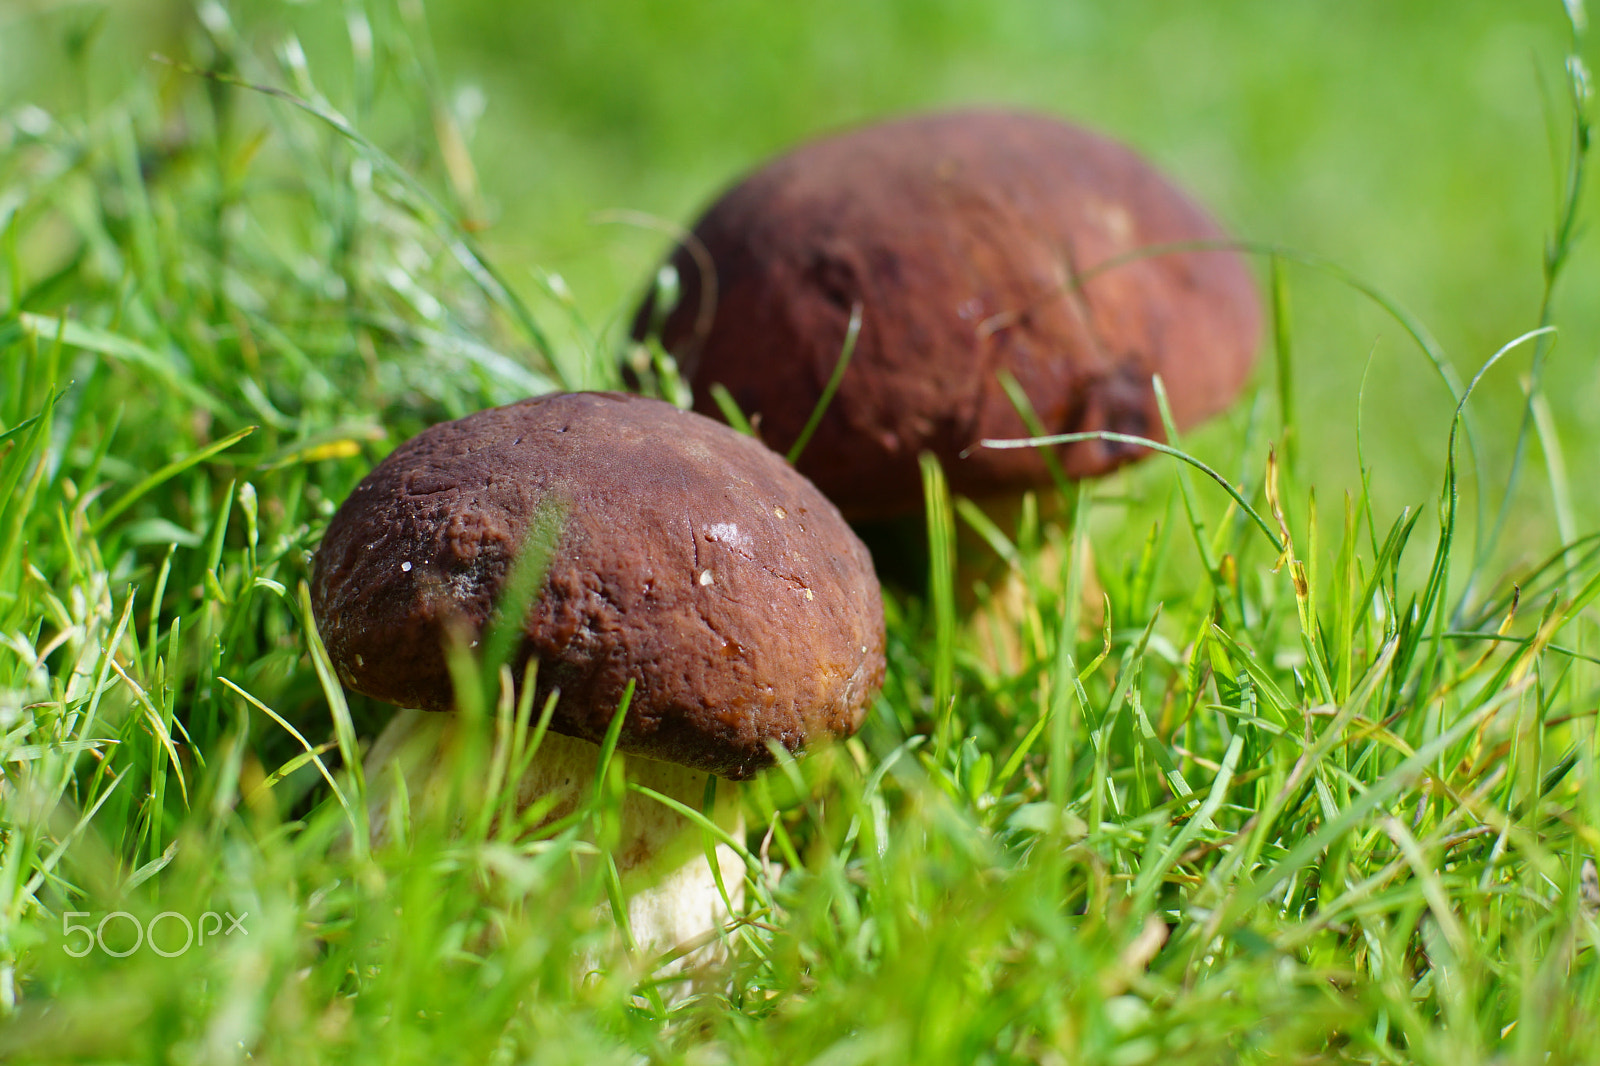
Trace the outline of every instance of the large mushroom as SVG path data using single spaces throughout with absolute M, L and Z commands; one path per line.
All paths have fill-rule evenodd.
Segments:
M 879 590 L 867 552 L 834 508 L 810 483 L 757 441 L 716 422 L 654 400 L 612 393 L 575 393 L 536 398 L 434 426 L 396 449 L 358 486 L 335 515 L 315 557 L 311 602 L 330 657 L 346 687 L 404 707 L 447 712 L 455 703 L 445 651 L 451 638 L 477 642 L 501 602 L 514 562 L 542 512 L 561 516 L 540 589 L 522 622 L 510 665 L 519 679 L 529 658 L 537 658 L 536 706 L 558 691 L 547 744 L 521 784 L 524 803 L 559 789 L 547 816 L 560 817 L 589 794 L 601 740 L 631 681 L 635 688 L 620 729 L 618 751 L 646 757 L 629 765 L 635 779 L 697 808 L 709 774 L 741 779 L 772 763 L 774 746 L 792 751 L 857 729 L 884 669 L 884 627 Z M 705 930 L 718 898 L 703 854 L 669 876 L 663 853 L 680 854 L 688 822 L 639 796 L 628 796 L 616 859 L 624 875 L 655 894 L 630 905 L 638 940 L 665 946 Z M 450 728 L 448 715 L 412 713 L 398 717 L 369 754 L 369 777 L 383 779 L 382 762 L 409 754 L 409 768 L 427 778 L 439 762 L 417 754 L 417 734 L 436 744 Z M 688 913 L 661 913 L 692 882 Z M 429 783 L 418 779 L 409 791 L 425 795 Z
M 801 146 L 758 169 L 714 202 L 672 257 L 682 296 L 664 316 L 650 296 L 635 318 L 636 336 L 661 321 L 661 340 L 693 387 L 696 410 L 717 412 L 712 386 L 723 385 L 771 446 L 784 451 L 797 439 L 838 363 L 854 305 L 861 305 L 863 324 L 852 362 L 797 466 L 852 520 L 884 518 L 921 508 L 918 455 L 926 450 L 940 458 L 955 491 L 974 498 L 1005 496 L 1047 482 L 1047 466 L 1036 450 L 969 450 L 978 440 L 1029 435 L 1000 378 L 1013 375 L 1048 433 L 1107 430 L 1158 438 L 1164 435 L 1150 378 L 1162 375 L 1180 429 L 1220 411 L 1239 390 L 1252 364 L 1261 320 L 1255 285 L 1239 255 L 1220 246 L 1224 233 L 1186 196 L 1127 148 L 1050 116 L 1009 111 L 968 111 L 915 117 L 856 129 Z M 1142 449 L 1093 439 L 1057 451 L 1069 476 L 1094 476 L 1137 457 Z

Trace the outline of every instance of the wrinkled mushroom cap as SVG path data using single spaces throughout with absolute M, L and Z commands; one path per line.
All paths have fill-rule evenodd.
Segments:
M 795 752 L 814 739 L 853 733 L 883 677 L 884 632 L 880 594 L 869 555 L 832 505 L 806 480 L 756 440 L 659 401 L 611 393 L 577 393 L 536 398 L 432 427 L 395 450 L 359 485 L 332 520 L 315 558 L 312 605 L 331 658 L 349 688 L 404 706 L 449 710 L 453 696 L 444 651 L 451 626 L 473 638 L 485 628 L 538 509 L 556 506 L 564 518 L 538 600 L 528 611 L 514 669 L 537 656 L 537 703 L 559 687 L 553 730 L 600 741 L 631 678 L 637 686 L 623 725 L 619 749 L 731 777 L 743 777 L 770 763 L 769 740 Z
M 720 381 L 774 449 L 786 450 L 797 437 L 839 359 L 853 303 L 863 305 L 863 329 L 840 390 L 797 465 L 853 520 L 920 509 L 917 455 L 927 449 L 942 459 L 954 490 L 979 499 L 1047 483 L 1045 461 L 1033 450 L 963 452 L 981 439 L 1029 435 L 996 375 L 1014 374 L 1048 432 L 1107 430 L 1157 438 L 1163 435 L 1150 378 L 1160 372 L 1180 429 L 1221 411 L 1239 390 L 1253 361 L 1261 319 L 1255 286 L 1239 255 L 1221 250 L 1174 252 L 1110 263 L 1143 247 L 1224 237 L 1194 203 L 1126 147 L 1053 118 L 1016 112 L 974 111 L 923 116 L 866 127 L 804 145 L 762 167 L 721 197 L 694 226 L 694 238 L 714 266 L 711 285 L 687 245 L 671 259 L 682 281 L 681 298 L 663 323 L 662 338 L 694 388 L 696 410 L 716 413 L 709 387 Z M 1070 476 L 1094 476 L 1138 456 L 1140 448 L 1092 440 L 1057 452 Z M 634 323 L 640 335 L 656 315 L 648 300 Z

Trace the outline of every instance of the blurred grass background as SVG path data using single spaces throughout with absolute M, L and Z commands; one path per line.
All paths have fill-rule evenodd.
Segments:
M 1016 104 L 1063 114 L 1131 142 L 1206 203 L 1240 237 L 1294 247 L 1335 261 L 1406 306 L 1433 330 L 1464 376 L 1504 342 L 1537 324 L 1543 235 L 1552 230 L 1566 121 L 1556 74 L 1567 34 L 1558 6 L 1544 0 L 1363 0 L 1335 5 L 1249 0 L 1131 0 L 1113 5 L 1078 2 L 903 0 L 866 5 L 837 0 L 783 6 L 752 0 L 697 4 L 594 0 L 580 4 L 434 0 L 426 6 L 437 76 L 477 171 L 455 181 L 485 247 L 515 285 L 533 289 L 534 269 L 561 274 L 588 326 L 614 336 L 668 240 L 657 231 L 599 219 L 619 207 L 687 225 L 718 190 L 770 154 L 818 132 L 888 114 L 961 104 Z M 1363 424 L 1368 453 L 1389 457 L 1373 490 L 1384 507 L 1419 503 L 1435 489 L 1450 400 L 1403 331 L 1348 289 L 1304 268 L 1291 271 L 1301 425 L 1311 482 L 1334 493 L 1355 485 L 1355 404 L 1362 371 L 1373 358 Z M 204 64 L 207 48 L 190 4 L 147 0 L 110 5 L 11 0 L 0 7 L 0 101 L 84 115 L 138 81 L 170 97 L 185 74 L 148 58 L 154 52 Z M 374 85 L 367 103 L 351 108 L 349 4 L 255 2 L 230 7 L 239 32 L 264 51 L 298 40 L 334 101 L 377 141 L 416 127 L 419 96 L 403 84 Z M 1600 404 L 1600 247 L 1582 244 L 1557 296 L 1562 331 L 1547 378 L 1555 416 L 1574 461 L 1600 447 L 1600 427 L 1586 414 Z M 1529 356 L 1523 351 L 1479 393 L 1493 484 L 1501 483 Z M 440 189 L 451 180 L 436 160 L 401 158 Z M 1523 479 L 1529 511 L 1544 512 L 1542 478 Z M 1579 492 L 1580 526 L 1600 515 Z

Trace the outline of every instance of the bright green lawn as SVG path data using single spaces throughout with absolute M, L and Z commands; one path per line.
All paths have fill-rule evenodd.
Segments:
M 1531 1063 L 1593 1061 L 1600 1044 L 1596 615 L 1600 518 L 1584 477 L 1598 449 L 1600 270 L 1573 206 L 1579 151 L 1560 3 L 915 3 L 543 4 L 352 2 L 188 14 L 167 3 L 0 5 L 0 1055 L 26 1062 L 1196 1062 L 1279 1059 Z M 1251 397 L 1184 445 L 1237 486 L 1259 523 L 1198 469 L 1166 458 L 1039 507 L 1080 520 L 983 529 L 1014 585 L 1001 610 L 936 567 L 931 594 L 890 594 L 890 678 L 861 738 L 743 786 L 750 845 L 779 865 L 752 884 L 750 922 L 732 933 L 726 980 L 675 1004 L 654 993 L 654 958 L 628 958 L 599 909 L 607 885 L 581 855 L 604 843 L 611 793 L 573 833 L 519 841 L 421 820 L 404 846 L 350 850 L 364 784 L 346 769 L 387 712 L 325 681 L 303 604 L 308 555 L 333 508 L 382 453 L 424 425 L 551 386 L 604 384 L 620 321 L 664 239 L 593 215 L 620 206 L 680 221 L 743 168 L 810 131 L 889 111 L 966 101 L 1014 101 L 1074 114 L 1142 146 L 1249 239 L 1305 253 L 1259 264 L 1282 314 Z M 182 953 L 72 956 L 63 923 L 129 914 L 245 912 L 244 930 Z M 947 558 L 942 530 L 985 523 L 932 485 L 934 558 Z M 1486 372 L 1461 424 L 1451 420 L 1463 387 L 1492 354 L 1548 321 Z M 467 801 L 495 754 L 487 744 L 455 757 Z M 196 75 L 184 63 L 287 91 L 300 103 Z

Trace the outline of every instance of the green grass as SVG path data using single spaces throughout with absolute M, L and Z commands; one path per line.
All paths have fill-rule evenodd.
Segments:
M 445 756 L 459 807 L 421 810 L 396 842 L 361 847 L 367 788 L 356 756 L 390 712 L 338 689 L 307 615 L 307 559 L 332 511 L 381 454 L 427 424 L 554 386 L 608 384 L 611 360 L 589 296 L 510 267 L 456 221 L 473 213 L 425 25 L 374 3 L 371 52 L 324 36 L 309 51 L 262 49 L 218 19 L 190 28 L 183 60 L 56 109 L 0 112 L 0 1055 L 17 1062 L 1209 1062 L 1240 1059 L 1538 1063 L 1591 1062 L 1600 1020 L 1600 741 L 1595 722 L 1600 538 L 1587 526 L 1583 450 L 1560 451 L 1558 437 L 1593 439 L 1538 375 L 1564 307 L 1556 298 L 1581 226 L 1583 119 L 1558 59 L 1547 71 L 1557 179 L 1545 270 L 1514 280 L 1536 303 L 1483 349 L 1451 355 L 1368 273 L 1263 256 L 1276 321 L 1258 387 L 1225 425 L 1109 481 L 1041 495 L 1001 522 L 948 495 L 937 466 L 924 469 L 931 517 L 929 591 L 889 594 L 889 679 L 861 736 L 736 787 L 746 812 L 751 911 L 727 933 L 727 965 L 692 997 L 657 987 L 663 960 L 630 952 L 601 907 L 616 889 L 602 861 L 625 779 L 609 774 L 579 817 L 529 835 L 512 834 L 500 781 L 544 709 L 474 695 L 476 732 Z M 1332 403 L 1366 411 L 1347 484 L 1329 480 L 1313 407 L 1318 329 L 1291 316 L 1331 290 L 1423 356 L 1379 360 Z M 242 928 L 169 958 L 144 948 L 117 959 L 64 929 L 122 910 L 144 925 L 159 913 L 243 915 Z M 1464 418 L 1436 425 L 1425 458 L 1380 450 L 1416 428 L 1416 381 Z M 111 949 L 132 943 L 129 918 L 104 927 Z M 1479 418 L 1481 398 L 1498 391 L 1504 418 Z M 1513 382 L 1534 374 L 1526 407 Z

